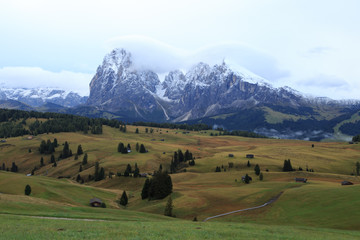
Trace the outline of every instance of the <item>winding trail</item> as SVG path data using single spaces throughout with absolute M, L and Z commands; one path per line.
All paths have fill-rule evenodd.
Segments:
M 253 210 L 265 207 L 265 206 L 269 205 L 277 200 L 283 193 L 284 192 L 280 192 L 279 194 L 272 198 L 267 202 L 262 205 L 249 208 L 238 210 L 233 211 L 217 215 L 209 217 L 203 220 L 203 222 L 205 222 L 212 219 L 225 216 L 236 213 L 246 211 Z

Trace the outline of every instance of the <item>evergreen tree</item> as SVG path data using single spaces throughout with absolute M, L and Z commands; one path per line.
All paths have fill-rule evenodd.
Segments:
M 248 174 L 246 174 L 245 177 L 244 182 L 247 184 L 251 183 L 250 182 L 250 178 Z
M 122 194 L 122 195 L 119 202 L 121 204 L 119 205 L 126 206 L 128 203 L 128 198 L 125 190 Z
M 137 127 L 135 133 L 138 134 L 139 133 L 139 129 Z
M 27 196 L 31 194 L 31 186 L 30 185 L 26 185 L 24 192 L 25 192 L 25 196 L 26 194 Z
M 127 149 L 130 150 L 131 150 L 131 146 L 128 142 Z
M 39 150 L 41 154 L 45 153 L 45 152 L 47 149 L 45 140 L 42 140 L 40 145 Z
M 149 194 L 150 180 L 147 178 L 145 181 L 144 186 L 143 184 L 143 188 L 141 194 L 142 199 L 144 199 L 148 198 Z
M 5 163 L 3 163 L 2 166 L 2 170 L 5 171 L 6 170 Z
M 263 173 L 260 173 L 259 178 L 260 181 L 264 180 L 263 179 Z
M 145 128 L 145 133 L 148 133 L 148 128 Z
M 137 163 L 135 163 L 134 177 L 136 178 L 137 177 L 140 175 L 140 171 L 137 165 Z
M 10 170 L 12 172 L 18 172 L 18 166 L 14 163 L 16 162 L 12 162 L 12 166 Z
M 80 182 L 82 179 L 80 175 L 81 174 L 78 174 L 76 180 L 78 182 Z M 80 164 L 80 166 L 81 166 L 81 165 Z
M 123 145 L 122 152 L 120 153 L 124 154 L 128 154 L 128 150 L 126 146 L 125 148 L 125 145 Z
M 78 154 L 76 154 L 74 158 L 74 160 L 78 160 Z
M 118 146 L 118 152 L 122 153 L 124 148 L 124 144 L 123 143 L 119 143 Z
M 82 164 L 82 165 L 86 165 L 88 162 L 88 156 L 86 152 L 83 157 Z
M 139 143 L 136 143 L 136 151 L 139 152 L 139 147 L 140 149 Z
M 170 195 L 167 202 L 164 212 L 165 217 L 166 216 L 170 216 L 170 218 L 173 214 L 172 215 L 173 207 L 174 207 L 172 201 L 171 195 Z
M 360 161 L 356 162 L 356 173 L 358 177 L 360 174 L 360 162 L 358 162 Z
M 82 165 L 80 165 L 79 168 L 79 172 L 82 172 Z
M 152 134 L 154 130 L 153 129 L 152 127 L 150 130 L 151 135 Z
M 142 143 L 140 146 L 139 152 L 142 153 L 146 153 L 146 150 L 144 145 Z
M 103 167 L 101 167 L 99 173 L 99 180 L 98 181 L 105 179 L 105 171 Z
M 215 170 L 215 172 L 221 172 L 221 169 L 218 165 Z
M 254 169 L 256 175 L 259 176 L 260 174 L 260 168 L 258 164 L 257 163 Z
M 57 167 L 57 165 L 56 161 L 54 161 L 53 166 L 53 167 Z
M 178 153 L 178 158 L 179 162 L 183 162 L 184 160 L 184 156 L 181 150 L 179 148 Z
M 56 138 L 54 138 L 53 144 L 55 148 L 58 147 L 58 142 Z
M 50 160 L 50 163 L 54 163 L 55 161 L 55 157 L 52 153 Z
M 29 148 L 28 151 L 30 154 L 32 152 L 31 148 Z
M 77 154 L 78 155 L 84 154 L 83 153 L 82 146 L 80 145 L 78 145 Z
M 41 157 L 40 162 L 40 166 L 44 166 L 44 161 L 43 157 Z
M 284 160 L 284 164 L 283 169 L 284 172 L 290 171 L 294 171 L 293 170 L 290 159 L 286 160 Z
M 247 166 L 247 167 L 251 167 L 250 161 L 248 159 Z
M 132 169 L 130 164 L 128 164 L 124 172 L 124 176 L 127 177 L 131 174 L 129 173 L 132 173 Z
M 155 172 L 150 182 L 149 193 L 149 198 L 150 200 L 155 199 L 162 199 L 169 195 L 172 191 L 172 187 L 173 187 L 171 178 L 169 174 L 165 171 L 161 171 L 163 172 Z
M 67 141 L 65 141 L 65 142 L 62 153 L 62 158 L 68 158 L 70 156 L 70 152 L 69 145 Z
M 94 179 L 95 181 L 99 181 L 100 180 L 99 175 L 99 162 L 95 162 L 95 168 Z

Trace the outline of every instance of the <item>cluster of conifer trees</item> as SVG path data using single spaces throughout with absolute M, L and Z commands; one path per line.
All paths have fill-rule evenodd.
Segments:
M 182 163 L 186 163 L 188 160 L 190 166 L 194 166 L 195 164 L 195 159 L 190 151 L 188 150 L 185 151 L 185 154 L 183 154 L 182 150 L 178 149 L 180 150 L 174 152 L 171 162 L 170 167 L 170 173 L 174 173 L 180 168 Z
M 142 199 L 147 199 L 151 200 L 162 199 L 172 193 L 172 189 L 173 187 L 171 178 L 167 171 L 162 171 L 160 168 L 159 171 L 155 172 L 152 178 L 147 178 L 143 186 L 142 192 L 141 195 Z

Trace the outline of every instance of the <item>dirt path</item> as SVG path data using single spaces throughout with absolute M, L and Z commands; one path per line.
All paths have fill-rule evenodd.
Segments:
M 203 222 L 205 222 L 212 219 L 225 216 L 236 213 L 246 211 L 253 210 L 265 207 L 265 206 L 269 205 L 277 200 L 283 193 L 284 192 L 280 192 L 280 193 L 271 199 L 267 202 L 262 205 L 249 208 L 238 210 L 233 211 L 221 214 L 214 216 L 209 217 L 203 220 Z

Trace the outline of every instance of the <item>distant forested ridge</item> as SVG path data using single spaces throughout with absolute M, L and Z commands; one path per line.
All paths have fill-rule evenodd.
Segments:
M 106 125 L 112 127 L 118 127 L 122 123 L 117 120 L 110 120 L 102 118 L 93 119 L 91 118 L 67 114 L 43 112 L 27 111 L 3 109 L 0 109 L 0 138 L 15 137 L 29 134 L 34 135 L 45 133 L 72 132 L 81 131 L 85 133 L 91 132 L 93 134 L 102 134 L 102 125 Z M 27 123 L 26 119 L 36 119 L 32 123 Z

